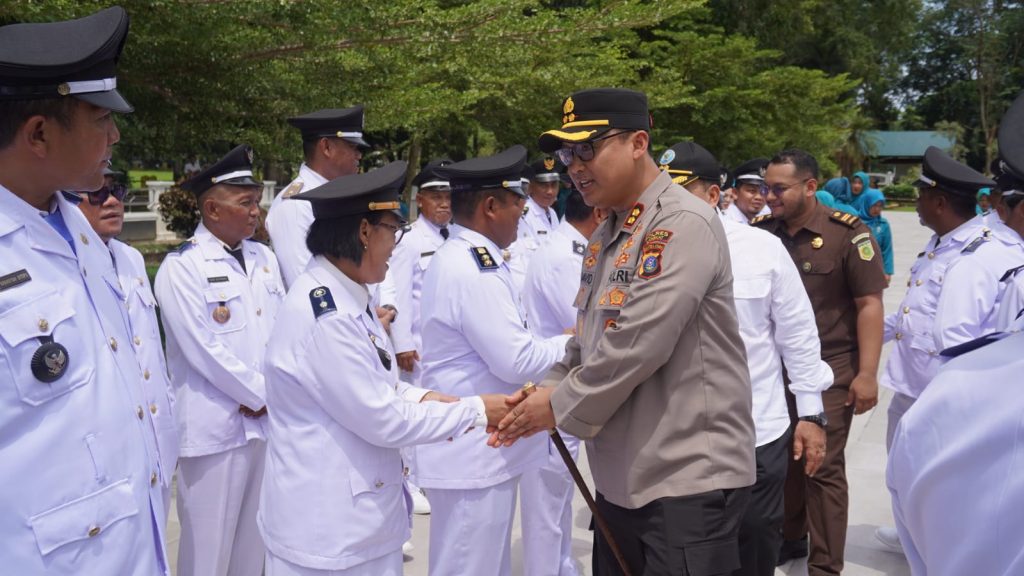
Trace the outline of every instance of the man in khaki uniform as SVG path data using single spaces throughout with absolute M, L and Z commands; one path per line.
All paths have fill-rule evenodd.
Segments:
M 559 156 L 587 203 L 612 212 L 591 237 L 584 256 L 576 332 L 562 361 L 547 375 L 541 388 L 524 400 L 521 392 L 509 400 L 518 403 L 491 439 L 492 445 L 510 443 L 522 435 L 557 427 L 585 440 L 597 491 L 597 503 L 633 574 L 727 574 L 739 567 L 737 532 L 754 480 L 754 428 L 751 416 L 751 388 L 734 308 L 730 257 L 723 227 L 715 211 L 662 174 L 648 152 L 650 123 L 645 94 L 628 90 L 600 89 L 577 92 L 563 102 L 563 127 L 541 135 L 540 149 Z M 595 532 L 595 573 L 615 575 L 619 571 L 606 541 Z
M 818 168 L 815 158 L 804 151 L 793 149 L 780 152 L 769 162 L 765 176 L 772 215 L 755 219 L 751 223 L 778 236 L 795 262 L 814 311 L 821 345 L 821 356 L 834 372 L 834 384 L 822 394 L 827 439 L 825 459 L 815 476 L 806 476 L 799 462 L 791 461 L 786 483 L 784 537 L 779 563 L 808 555 L 807 536 L 810 532 L 809 576 L 839 574 L 842 570 L 847 527 L 848 497 L 844 451 L 853 415 L 864 413 L 877 403 L 877 373 L 883 333 L 882 292 L 886 286 L 879 249 L 866 226 L 853 216 L 819 204 L 816 199 Z M 797 421 L 795 398 L 787 392 L 792 421 Z

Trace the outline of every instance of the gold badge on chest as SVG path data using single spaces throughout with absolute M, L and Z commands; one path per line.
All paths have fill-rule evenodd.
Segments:
M 224 302 L 220 302 L 218 306 L 214 308 L 212 313 L 212 317 L 217 323 L 222 324 L 226 323 L 230 320 L 231 314 L 229 309 Z

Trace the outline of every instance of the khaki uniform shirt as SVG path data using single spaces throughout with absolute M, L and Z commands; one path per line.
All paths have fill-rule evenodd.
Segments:
M 886 288 L 880 249 L 866 226 L 856 217 L 818 204 L 810 221 L 792 236 L 787 233 L 785 223 L 769 216 L 756 219 L 751 223 L 772 233 L 780 238 L 798 268 L 815 313 L 821 345 L 822 358 L 832 367 L 835 377 L 833 387 L 848 387 L 856 372 L 858 344 L 857 335 L 857 309 L 852 300 L 872 294 L 880 294 Z
M 557 386 L 550 399 L 560 429 L 587 440 L 588 455 L 597 489 L 607 501 L 625 508 L 638 508 L 658 498 L 684 496 L 751 485 L 755 479 L 751 387 L 735 313 L 730 258 L 723 226 L 712 208 L 677 185 L 663 172 L 643 193 L 633 209 L 613 215 L 595 231 L 584 255 L 581 286 L 576 301 L 578 315 L 576 335 L 568 342 L 565 358 L 550 371 L 544 385 Z

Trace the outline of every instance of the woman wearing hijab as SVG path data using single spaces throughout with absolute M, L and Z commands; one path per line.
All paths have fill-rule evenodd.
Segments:
M 885 199 L 881 191 L 870 187 L 859 196 L 860 202 L 863 207 L 858 215 L 867 226 L 878 243 L 882 253 L 884 272 L 887 284 L 894 272 L 893 248 L 891 228 L 888 221 L 881 214 L 885 204 Z
M 828 205 L 836 210 L 848 213 L 852 215 L 859 216 L 859 211 L 852 206 L 852 197 L 850 181 L 845 176 L 831 179 L 825 183 L 824 190 L 832 196 L 832 203 Z
M 870 179 L 866 172 L 859 171 L 854 173 L 850 181 L 851 190 L 852 194 L 852 198 L 849 203 L 852 206 L 858 211 L 854 214 L 857 214 L 867 207 L 864 204 L 864 193 L 872 189 L 870 186 Z

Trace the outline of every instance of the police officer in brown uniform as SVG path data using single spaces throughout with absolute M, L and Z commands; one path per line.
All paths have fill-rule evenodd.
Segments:
M 801 150 L 788 149 L 771 158 L 765 176 L 772 215 L 755 219 L 752 223 L 778 236 L 794 259 L 815 313 L 823 358 L 834 372 L 834 385 L 822 393 L 824 414 L 799 418 L 822 425 L 828 436 L 824 462 L 813 478 L 804 474 L 802 462 L 791 460 L 785 492 L 786 518 L 783 529 L 785 539 L 778 563 L 807 555 L 807 533 L 810 528 L 809 576 L 838 574 L 842 571 L 847 525 L 848 494 L 844 450 L 853 415 L 864 413 L 877 403 L 877 373 L 883 333 L 882 291 L 886 286 L 879 249 L 866 226 L 853 216 L 827 208 L 816 201 L 818 166 L 813 156 Z M 787 393 L 792 419 L 796 419 L 794 397 Z
M 687 574 L 697 576 L 728 574 L 739 567 L 737 534 L 754 479 L 754 440 L 749 373 L 735 313 L 730 256 L 723 226 L 715 210 L 661 173 L 649 152 L 650 123 L 646 95 L 626 89 L 596 89 L 577 92 L 563 102 L 563 127 L 545 133 L 538 141 L 542 150 L 558 155 L 587 204 L 612 212 L 591 237 L 584 254 L 575 336 L 568 342 L 565 357 L 524 401 L 522 392 L 510 400 L 517 403 L 491 442 L 514 440 L 517 436 L 557 427 L 585 440 L 597 492 L 597 505 L 633 574 Z M 607 541 L 597 532 L 595 536 L 595 574 L 619 574 Z

